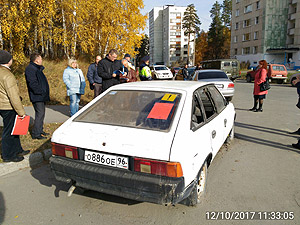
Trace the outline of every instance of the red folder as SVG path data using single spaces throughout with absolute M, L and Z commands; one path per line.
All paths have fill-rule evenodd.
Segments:
M 26 116 L 23 118 L 17 115 L 16 116 L 13 129 L 12 130 L 11 135 L 26 135 L 28 131 L 30 119 L 30 116 Z

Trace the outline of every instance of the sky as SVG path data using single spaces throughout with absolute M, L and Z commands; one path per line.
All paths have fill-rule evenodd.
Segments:
M 211 22 L 210 13 L 209 11 L 211 10 L 212 6 L 216 1 L 217 0 L 196 0 L 192 1 L 188 0 L 169 0 L 171 1 L 165 0 L 144 0 L 144 9 L 141 10 L 142 14 L 144 15 L 150 11 L 151 11 L 153 7 L 162 6 L 170 4 L 174 4 L 176 6 L 186 6 L 193 3 L 197 11 L 198 16 L 202 24 L 201 23 L 200 29 L 202 30 L 208 31 Z M 147 27 L 144 32 L 148 34 L 148 28 L 149 24 L 147 20 Z M 222 0 L 217 1 L 221 4 L 224 1 Z

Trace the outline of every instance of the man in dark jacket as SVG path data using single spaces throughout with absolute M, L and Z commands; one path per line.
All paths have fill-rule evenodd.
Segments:
M 87 76 L 88 82 L 89 80 L 91 90 L 94 90 L 94 98 L 96 98 L 102 91 L 102 77 L 99 76 L 98 73 L 97 69 L 99 61 L 101 60 L 101 56 L 97 55 L 96 58 L 95 62 L 91 64 L 90 65 L 88 69 Z
M 190 80 L 190 78 L 189 73 L 187 69 L 188 65 L 186 64 L 183 69 L 182 72 L 184 80 Z
M 33 104 L 35 112 L 35 119 L 33 128 L 32 133 L 32 139 L 46 139 L 45 136 L 50 134 L 43 132 L 43 123 L 45 115 L 45 102 L 50 101 L 49 92 L 49 85 L 46 77 L 43 72 L 44 68 L 42 65 L 42 56 L 38 53 L 33 53 L 30 57 L 30 64 L 26 67 L 25 72 L 26 81 L 29 94 L 30 100 Z
M 117 84 L 120 84 L 120 81 L 119 76 L 113 71 L 117 71 L 122 69 L 121 61 L 120 60 L 116 60 L 117 56 L 117 52 L 115 49 L 111 49 L 113 50 L 110 50 L 107 56 L 99 62 L 98 69 L 98 74 L 101 78 L 102 76 L 102 90 L 105 91 L 110 87 Z

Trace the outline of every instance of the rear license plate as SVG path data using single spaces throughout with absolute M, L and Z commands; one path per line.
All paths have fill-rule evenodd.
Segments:
M 107 154 L 100 153 L 96 152 L 89 151 L 85 151 L 85 153 L 84 160 L 86 161 L 95 163 L 108 166 L 120 168 L 124 169 L 128 169 L 128 157 L 125 157 Z
M 275 75 L 278 77 L 282 77 L 284 75 Z

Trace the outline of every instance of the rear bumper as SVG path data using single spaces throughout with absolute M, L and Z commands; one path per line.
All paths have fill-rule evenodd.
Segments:
M 193 184 L 184 189 L 184 177 L 178 178 L 165 177 L 142 173 L 94 164 L 85 161 L 75 160 L 57 156 L 52 156 L 50 159 L 50 163 L 51 169 L 57 180 L 68 183 L 75 182 L 75 186 L 104 193 L 118 196 L 139 201 L 145 201 L 160 204 L 175 204 L 186 198 L 190 194 Z

